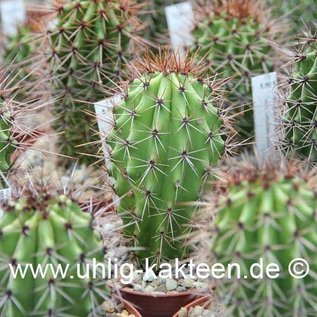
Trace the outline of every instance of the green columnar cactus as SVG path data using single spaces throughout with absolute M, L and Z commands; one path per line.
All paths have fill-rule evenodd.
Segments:
M 0 289 L 1 304 L 0 309 L 1 316 L 13 317 L 22 316 L 72 316 L 76 317 L 97 316 L 103 316 L 100 306 L 107 298 L 108 290 L 99 270 L 93 278 L 93 266 L 87 267 L 96 259 L 97 264 L 103 261 L 103 247 L 100 236 L 93 230 L 91 216 L 87 213 L 82 212 L 78 205 L 70 200 L 65 196 L 50 197 L 46 191 L 37 191 L 33 193 L 29 193 L 23 193 L 22 197 L 10 202 L 4 208 L 4 214 L 0 222 L 0 251 L 1 265 L 0 276 L 1 280 Z M 18 273 L 16 279 L 11 273 L 10 264 L 14 271 L 20 266 L 24 271 L 29 263 L 36 270 L 42 267 L 44 277 L 33 278 L 30 267 L 23 279 Z M 78 273 L 83 274 L 90 271 L 90 276 L 81 277 Z M 65 278 L 60 275 L 56 270 L 65 272 Z
M 78 153 L 85 153 L 87 156 L 80 156 L 81 161 L 85 163 L 95 162 L 98 150 L 99 137 L 97 131 L 97 124 L 93 114 L 93 103 L 101 100 L 111 93 L 117 82 L 124 78 L 123 71 L 126 64 L 132 56 L 132 48 L 139 26 L 137 15 L 140 5 L 136 4 L 131 0 L 117 0 L 113 1 L 101 0 L 72 0 L 57 7 L 57 24 L 49 34 L 50 45 L 51 49 L 50 56 L 50 65 L 53 81 L 53 94 L 56 99 L 54 110 L 56 116 L 55 127 L 60 136 L 60 142 L 62 153 L 69 156 L 78 157 Z
M 111 149 L 110 153 L 112 161 L 110 173 L 116 180 L 115 189 L 121 200 L 119 209 L 126 226 L 125 235 L 135 239 L 135 245 L 145 249 L 139 253 L 141 258 L 152 258 L 159 263 L 161 259 L 182 257 L 185 251 L 178 238 L 190 230 L 190 221 L 195 211 L 192 204 L 199 199 L 203 183 L 207 176 L 211 174 L 214 166 L 218 163 L 225 147 L 221 130 L 223 122 L 213 98 L 214 91 L 195 74 L 195 68 L 188 59 L 183 64 L 177 61 L 176 56 L 167 56 L 146 60 L 136 68 L 137 77 L 130 83 L 123 102 L 114 108 L 114 128 L 107 138 L 107 142 Z
M 238 263 L 241 269 L 241 279 L 237 278 L 236 272 L 232 272 L 232 278 L 219 280 L 218 294 L 229 312 L 223 316 L 237 317 L 248 316 L 269 317 L 286 316 L 293 317 L 306 316 L 316 316 L 316 304 L 317 286 L 315 273 L 317 269 L 316 253 L 317 247 L 317 224 L 316 219 L 317 193 L 316 189 L 317 181 L 313 176 L 296 176 L 292 167 L 285 172 L 271 167 L 259 170 L 253 166 L 246 168 L 240 165 L 237 169 L 224 176 L 227 192 L 220 200 L 216 209 L 210 208 L 210 219 L 216 214 L 216 220 L 205 227 L 207 238 L 202 240 L 209 241 L 209 247 L 204 246 L 202 253 L 210 253 L 210 263 L 222 263 L 225 267 L 230 263 Z M 271 262 L 279 266 L 280 274 L 277 279 L 266 277 L 258 279 L 251 278 L 250 268 L 253 263 L 259 263 L 263 259 L 264 273 Z M 307 261 L 311 266 L 311 270 L 307 277 L 300 279 L 292 278 L 288 270 L 289 263 L 296 258 L 301 258 Z M 206 223 L 206 212 L 203 218 Z
M 274 40 L 276 35 L 276 30 L 274 22 L 268 18 L 267 13 L 263 11 L 258 1 L 252 0 L 223 0 L 221 4 L 205 5 L 196 10 L 196 23 L 192 33 L 194 40 L 193 44 L 191 48 L 198 60 L 205 59 L 211 63 L 209 74 L 213 75 L 217 74 L 218 79 L 231 77 L 232 79 L 227 83 L 228 97 L 231 107 L 235 113 L 239 113 L 236 128 L 243 141 L 247 138 L 253 138 L 254 132 L 252 104 L 251 77 L 273 71 L 275 62 L 273 49 L 270 41 Z
M 288 154 L 296 154 L 309 160 L 313 164 L 317 164 L 317 126 L 316 122 L 317 100 L 317 88 L 316 84 L 317 76 L 317 42 L 315 37 L 312 35 L 303 40 L 303 46 L 299 54 L 296 54 L 294 60 L 294 67 L 288 81 L 289 89 L 285 104 L 286 108 L 284 118 L 284 130 L 285 138 L 283 142 L 283 147 Z

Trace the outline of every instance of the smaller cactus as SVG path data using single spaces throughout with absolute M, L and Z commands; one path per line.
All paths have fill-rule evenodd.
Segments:
M 263 7 L 263 3 L 255 0 L 223 0 L 218 2 L 208 2 L 197 7 L 195 12 L 196 20 L 195 26 L 192 32 L 194 40 L 191 50 L 196 53 L 197 60 L 204 59 L 210 63 L 209 74 L 213 75 L 217 74 L 219 78 L 232 78 L 227 83 L 228 99 L 232 113 L 238 114 L 237 118 L 236 127 L 241 140 L 245 141 L 246 139 L 253 140 L 254 130 L 252 104 L 251 77 L 264 74 L 273 71 L 277 63 L 277 59 L 273 48 L 272 42 L 276 40 L 280 30 L 280 24 L 270 18 L 270 14 Z
M 200 235 L 200 241 L 202 248 L 202 254 L 208 254 L 209 264 L 220 263 L 226 267 L 229 263 L 238 263 L 241 269 L 242 278 L 224 278 L 218 282 L 217 293 L 229 313 L 222 316 L 238 317 L 247 316 L 269 317 L 286 316 L 293 317 L 306 316 L 316 316 L 316 308 L 317 282 L 315 273 L 317 269 L 316 253 L 317 249 L 317 224 L 316 220 L 317 192 L 317 180 L 315 175 L 304 173 L 295 166 L 291 164 L 283 168 L 269 165 L 262 169 L 252 164 L 244 162 L 231 167 L 223 176 L 221 186 L 223 195 L 219 196 L 211 193 L 207 209 L 201 214 L 203 225 L 203 239 Z M 253 279 L 250 275 L 251 264 L 258 263 L 262 257 L 265 269 L 269 263 L 276 263 L 279 267 L 281 275 L 276 279 L 271 279 L 267 277 L 263 279 Z M 289 276 L 288 266 L 295 258 L 304 258 L 311 266 L 311 273 L 301 280 Z
M 290 155 L 296 155 L 309 161 L 314 166 L 317 162 L 317 125 L 316 121 L 317 103 L 317 88 L 315 83 L 317 79 L 317 42 L 315 34 L 306 34 L 305 38 L 301 40 L 301 46 L 298 52 L 294 54 L 291 73 L 288 78 L 287 87 L 287 95 L 285 99 L 285 108 L 283 129 L 284 135 L 282 146 L 285 152 Z
M 0 309 L 0 315 L 8 317 L 53 316 L 95 317 L 104 315 L 100 306 L 108 297 L 109 291 L 102 276 L 100 271 L 96 271 L 96 278 L 91 277 L 80 278 L 78 272 L 85 274 L 91 269 L 86 266 L 92 264 L 95 258 L 97 264 L 102 262 L 104 258 L 103 247 L 100 235 L 94 231 L 90 214 L 83 212 L 77 204 L 63 195 L 57 195 L 43 186 L 39 187 L 29 184 L 28 188 L 19 193 L 19 197 L 12 200 L 3 207 L 4 214 L 0 221 L 0 251 L 1 265 L 0 276 L 1 280 L 0 291 L 1 304 Z M 19 275 L 15 278 L 10 274 L 9 265 L 16 269 L 19 264 L 24 268 L 28 263 L 33 265 L 34 271 L 40 265 L 44 271 L 48 265 L 54 269 L 48 269 L 42 278 L 35 279 L 29 269 L 24 279 Z M 66 273 L 65 277 L 52 275 L 58 267 Z
M 15 87 L 9 88 L 7 87 L 6 82 L 3 78 L 4 74 L 0 75 L 0 170 L 1 176 L 6 177 L 11 171 L 16 159 L 40 137 L 43 135 L 43 131 L 39 129 L 26 127 L 21 122 L 21 118 L 25 117 L 31 111 L 30 106 L 26 103 L 16 102 L 15 98 L 19 93 L 19 89 Z M 7 187 L 6 181 L 2 181 L 3 177 L 1 177 L 0 185 L 3 187 Z
M 25 62 L 35 50 L 34 43 L 32 42 L 33 38 L 31 29 L 28 26 L 18 27 L 18 32 L 14 35 L 8 36 L 3 58 L 6 65 L 10 65 L 13 63 L 17 64 Z
M 54 129 L 60 134 L 60 145 L 62 154 L 71 157 L 79 157 L 81 163 L 95 163 L 99 157 L 98 151 L 100 139 L 98 133 L 98 128 L 93 111 L 93 104 L 111 95 L 117 83 L 125 77 L 125 67 L 133 55 L 133 51 L 142 40 L 138 35 L 141 27 L 138 17 L 141 5 L 132 0 L 117 0 L 113 1 L 101 0 L 73 0 L 66 2 L 62 1 L 56 6 L 57 24 L 48 32 L 49 50 L 46 55 L 50 66 L 54 100 L 53 113 L 56 117 Z
M 278 17 L 282 15 L 286 16 L 292 22 L 293 26 L 293 30 L 297 31 L 298 26 L 301 27 L 304 25 L 309 26 L 313 26 L 313 24 L 317 22 L 317 4 L 315 1 L 307 0 L 269 0 L 268 3 L 272 6 L 274 15 Z

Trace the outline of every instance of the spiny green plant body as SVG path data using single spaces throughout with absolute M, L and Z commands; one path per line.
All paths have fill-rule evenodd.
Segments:
M 165 8 L 168 6 L 176 4 L 181 2 L 183 1 L 177 0 L 154 0 L 149 2 L 148 8 L 150 12 L 149 17 L 150 15 L 150 19 L 147 19 L 147 22 L 150 26 L 150 39 L 156 42 L 158 41 L 160 36 L 168 34 L 167 33 L 168 27 L 165 12 Z
M 288 154 L 297 154 L 302 157 L 309 160 L 313 164 L 317 164 L 317 115 L 317 87 L 316 83 L 317 77 L 317 42 L 315 37 L 312 36 L 304 40 L 304 44 L 302 49 L 295 57 L 293 72 L 288 80 L 289 90 L 289 94 L 286 99 L 286 109 L 284 117 L 284 125 L 285 139 L 283 143 L 283 147 Z
M 11 159 L 11 155 L 12 155 L 16 147 L 16 142 L 13 137 L 12 132 L 12 117 L 8 111 L 4 96 L 0 96 L 0 154 L 0 171 L 4 174 L 9 171 L 12 165 Z M 2 188 L 5 186 L 4 181 L 0 175 L 0 185 Z
M 139 27 L 136 15 L 139 7 L 131 0 L 116 0 L 112 1 L 102 0 L 73 0 L 57 7 L 57 26 L 51 31 L 49 36 L 51 49 L 50 60 L 50 67 L 53 77 L 54 95 L 56 99 L 54 110 L 56 117 L 55 125 L 56 131 L 61 134 L 60 141 L 62 153 L 69 156 L 78 157 L 78 153 L 84 153 L 89 155 L 79 157 L 83 163 L 95 162 L 98 149 L 96 145 L 99 141 L 97 122 L 92 114 L 93 108 L 93 103 L 102 100 L 110 94 L 116 83 L 123 78 L 123 71 L 127 62 L 132 56 L 131 44 L 137 28 Z
M 7 44 L 5 48 L 4 55 L 4 61 L 6 65 L 17 64 L 23 62 L 30 57 L 35 50 L 32 40 L 32 33 L 30 28 L 26 26 L 18 28 L 17 34 L 9 36 L 7 39 Z
M 15 90 L 15 94 L 14 99 L 17 101 L 24 102 L 29 99 L 30 93 L 34 93 L 34 85 L 38 79 L 31 66 L 32 60 L 32 56 L 36 51 L 36 43 L 31 28 L 27 26 L 18 27 L 17 34 L 8 36 L 3 54 L 3 62 L 7 69 L 7 76 L 10 87 Z M 29 88 L 31 84 L 32 89 Z
M 317 4 L 315 1 L 307 0 L 280 0 L 278 1 L 274 0 L 270 0 L 269 3 L 272 6 L 274 14 L 278 17 L 282 15 L 287 17 L 296 25 L 301 27 L 304 25 L 311 26 L 317 22 Z
M 11 201 L 4 209 L 4 214 L 0 222 L 0 228 L 1 236 L 0 240 L 1 268 L 0 274 L 1 280 L 0 288 L 1 299 L 0 312 L 1 316 L 15 317 L 20 316 L 76 316 L 80 317 L 93 316 L 102 316 L 100 306 L 107 298 L 108 290 L 98 271 L 94 280 L 92 277 L 92 268 L 88 268 L 87 264 L 92 264 L 94 258 L 98 264 L 103 261 L 103 249 L 100 236 L 92 229 L 91 216 L 87 213 L 82 212 L 78 205 L 70 200 L 65 196 L 51 197 L 45 192 L 40 195 L 28 196 L 24 195 L 15 201 Z M 15 270 L 20 266 L 24 271 L 29 263 L 35 269 L 41 266 L 45 275 L 41 278 L 33 278 L 30 268 L 23 279 L 19 274 L 14 278 L 10 271 L 10 265 Z M 57 270 L 67 272 L 64 278 L 59 273 L 57 278 L 53 273 Z M 84 275 L 89 271 L 90 277 Z M 80 278 L 78 272 L 85 277 Z
M 192 203 L 199 200 L 203 182 L 218 162 L 224 151 L 224 143 L 221 133 L 223 122 L 214 104 L 211 88 L 198 79 L 187 66 L 183 67 L 171 56 L 167 56 L 165 61 L 145 61 L 144 65 L 137 70 L 141 75 L 133 80 L 130 84 L 124 101 L 114 108 L 114 128 L 107 138 L 107 142 L 111 149 L 112 166 L 109 173 L 116 179 L 115 191 L 121 199 L 119 210 L 126 225 L 125 235 L 135 239 L 135 245 L 146 249 L 139 253 L 141 258 L 150 258 L 159 263 L 161 259 L 171 259 L 184 256 L 185 250 L 177 238 L 190 230 L 190 221 L 195 211 Z
M 215 261 L 223 264 L 236 263 L 240 266 L 243 277 L 247 273 L 247 279 L 235 279 L 236 274 L 232 279 L 222 280 L 219 284 L 218 293 L 229 313 L 225 316 L 241 317 L 246 316 L 272 317 L 283 316 L 295 317 L 304 316 L 316 316 L 316 304 L 317 286 L 315 273 L 317 268 L 316 254 L 317 248 L 317 224 L 316 219 L 317 193 L 308 185 L 309 179 L 289 174 L 277 173 L 271 177 L 272 168 L 256 173 L 249 170 L 240 170 L 241 175 L 227 187 L 227 193 L 217 208 L 216 220 L 209 229 L 210 239 L 212 247 L 211 257 Z M 266 276 L 262 279 L 252 279 L 249 274 L 251 265 L 259 262 L 262 258 L 264 268 L 273 263 L 278 265 L 280 274 L 278 278 L 270 278 Z M 296 279 L 289 275 L 288 266 L 296 258 L 305 259 L 310 265 L 311 272 L 304 279 Z
M 242 139 L 253 138 L 254 132 L 252 102 L 251 77 L 273 71 L 274 67 L 274 56 L 270 41 L 274 39 L 275 34 L 271 25 L 264 20 L 263 14 L 255 0 L 250 0 L 246 1 L 242 0 L 235 1 L 227 0 L 221 4 L 215 5 L 210 8 L 208 6 L 198 9 L 196 18 L 197 22 L 192 33 L 194 40 L 193 44 L 191 48 L 198 60 L 205 59 L 210 62 L 211 66 L 209 72 L 210 75 L 217 75 L 217 79 L 226 78 L 232 78 L 225 86 L 228 93 L 228 100 L 234 113 L 239 113 L 236 122 L 236 128 Z

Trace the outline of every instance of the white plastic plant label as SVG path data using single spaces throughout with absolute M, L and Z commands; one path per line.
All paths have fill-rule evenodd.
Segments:
M 179 53 L 180 57 L 184 57 L 186 48 L 192 44 L 193 38 L 191 32 L 194 25 L 194 16 L 191 2 L 184 2 L 177 4 L 165 7 L 165 12 L 172 46 L 175 52 Z
M 99 131 L 102 142 L 103 152 L 104 152 L 104 156 L 106 167 L 109 167 L 111 163 L 110 158 L 108 152 L 107 144 L 105 142 L 105 138 L 108 133 L 112 130 L 114 121 L 113 114 L 112 110 L 114 106 L 118 104 L 123 100 L 123 96 L 119 94 L 115 96 L 95 103 L 95 108 L 96 116 L 98 124 Z
M 256 148 L 258 156 L 259 154 L 260 161 L 265 162 L 265 160 L 274 155 L 274 145 L 278 138 L 277 133 L 277 78 L 276 72 L 270 73 L 258 76 L 252 78 L 252 86 L 253 102 Z
M 17 33 L 18 25 L 23 24 L 26 18 L 26 14 L 25 5 L 23 0 L 3 0 L 0 2 L 1 20 L 2 28 L 2 32 L 7 35 L 14 35 Z
M 0 202 L 5 202 L 9 200 L 11 196 L 11 188 L 3 188 L 5 189 L 0 189 Z M 3 211 L 0 207 L 0 217 L 1 219 L 3 215 Z

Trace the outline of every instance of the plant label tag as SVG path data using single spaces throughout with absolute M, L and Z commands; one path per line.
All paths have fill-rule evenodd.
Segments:
M 109 132 L 111 132 L 114 124 L 113 112 L 113 108 L 117 105 L 123 100 L 123 95 L 119 94 L 115 96 L 95 103 L 95 111 L 99 130 L 104 156 L 106 167 L 109 168 L 111 164 L 109 153 L 109 147 L 106 143 L 106 137 Z
M 175 52 L 179 54 L 182 59 L 185 55 L 186 49 L 192 44 L 193 38 L 191 33 L 194 25 L 194 16 L 191 2 L 184 2 L 177 4 L 165 7 L 165 13 L 170 36 L 171 43 L 173 48 Z
M 253 99 L 254 121 L 255 130 L 256 148 L 259 159 L 263 162 L 274 154 L 274 146 L 277 139 L 277 117 L 278 113 L 277 102 L 277 76 L 276 72 L 270 73 L 258 76 L 252 78 L 252 91 Z
M 5 189 L 0 189 L 0 200 L 1 202 L 5 202 L 9 200 L 11 196 L 11 188 L 3 188 Z M 0 209 L 0 218 L 4 217 L 3 216 L 3 211 L 4 210 Z
M 26 18 L 26 14 L 25 5 L 23 0 L 4 0 L 0 2 L 1 19 L 2 29 L 3 33 L 7 35 L 14 35 L 17 33 L 19 25 L 24 23 Z

